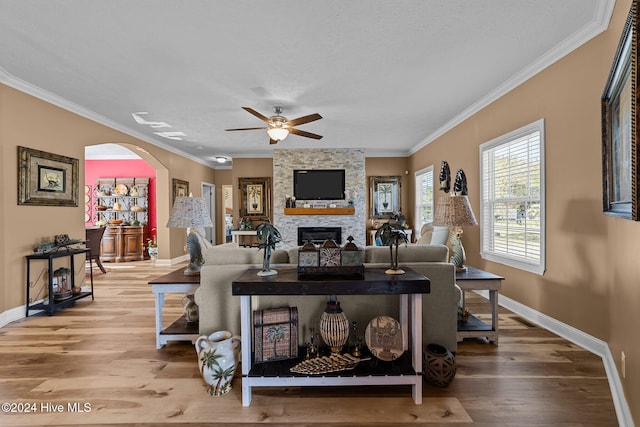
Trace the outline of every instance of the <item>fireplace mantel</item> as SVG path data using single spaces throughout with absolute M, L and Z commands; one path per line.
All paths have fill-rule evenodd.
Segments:
M 311 207 L 309 208 L 284 208 L 284 214 L 287 215 L 355 215 L 355 207 L 327 208 L 315 208 Z

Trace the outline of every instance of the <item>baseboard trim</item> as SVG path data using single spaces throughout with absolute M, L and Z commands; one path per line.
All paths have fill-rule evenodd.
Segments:
M 26 304 L 21 306 L 15 307 L 1 313 L 0 314 L 0 328 L 1 328 L 12 322 L 22 319 L 26 317 Z M 42 310 L 34 311 L 33 310 L 33 314 L 39 314 Z
M 620 427 L 635 427 L 631 414 L 611 351 L 607 343 L 573 327 L 535 310 L 503 295 L 499 295 L 499 305 L 535 324 L 548 330 L 602 358 L 619 424 Z M 474 291 L 488 300 L 489 291 Z

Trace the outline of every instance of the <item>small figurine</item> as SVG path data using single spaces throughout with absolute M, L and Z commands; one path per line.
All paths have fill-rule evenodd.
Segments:
M 462 169 L 458 169 L 456 175 L 455 183 L 454 184 L 453 193 L 455 196 L 466 195 L 468 194 L 467 187 L 467 182 L 465 173 Z
M 450 173 L 450 169 L 447 161 L 443 160 L 439 176 L 440 188 L 438 188 L 446 193 L 450 192 L 450 179 L 451 181 Z

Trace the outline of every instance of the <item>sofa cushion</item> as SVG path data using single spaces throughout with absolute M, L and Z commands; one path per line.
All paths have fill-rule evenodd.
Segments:
M 204 254 L 205 260 L 205 264 L 217 265 L 224 264 L 262 264 L 264 253 L 263 249 L 241 247 L 234 245 L 217 245 L 207 250 Z M 270 261 L 271 264 L 284 264 L 289 263 L 289 256 L 287 250 L 278 249 L 272 250 Z
M 401 244 L 398 248 L 398 263 L 419 262 L 447 262 L 448 254 L 448 248 L 443 245 L 410 245 L 406 246 Z M 388 246 L 381 247 L 375 246 L 368 246 L 365 251 L 365 263 L 390 263 L 390 251 Z

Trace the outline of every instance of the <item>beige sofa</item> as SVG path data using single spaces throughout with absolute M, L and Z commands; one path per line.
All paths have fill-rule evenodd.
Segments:
M 231 282 L 248 268 L 261 268 L 263 252 L 255 248 L 243 248 L 232 245 L 218 245 L 205 251 L 205 264 L 201 270 L 201 285 L 195 294 L 195 300 L 200 308 L 199 331 L 201 335 L 208 335 L 217 330 L 228 330 L 235 334 L 240 334 L 240 298 L 231 294 Z M 455 285 L 455 267 L 448 262 L 448 247 L 440 245 L 409 245 L 399 247 L 399 264 L 413 269 L 431 279 L 431 293 L 423 296 L 423 344 L 438 343 L 455 352 L 457 348 L 456 334 L 457 324 L 457 306 L 459 291 Z M 329 296 L 259 296 L 254 300 L 259 308 L 298 306 L 299 320 L 299 341 L 301 345 L 309 340 L 311 327 L 318 333 L 320 318 Z M 357 321 L 362 335 L 365 328 L 374 317 L 385 315 L 398 319 L 398 296 L 337 295 L 341 306 L 350 321 Z M 389 247 L 365 247 L 365 267 L 389 267 Z M 272 252 L 271 264 L 274 269 L 297 268 L 297 248 L 286 251 L 278 248 Z

